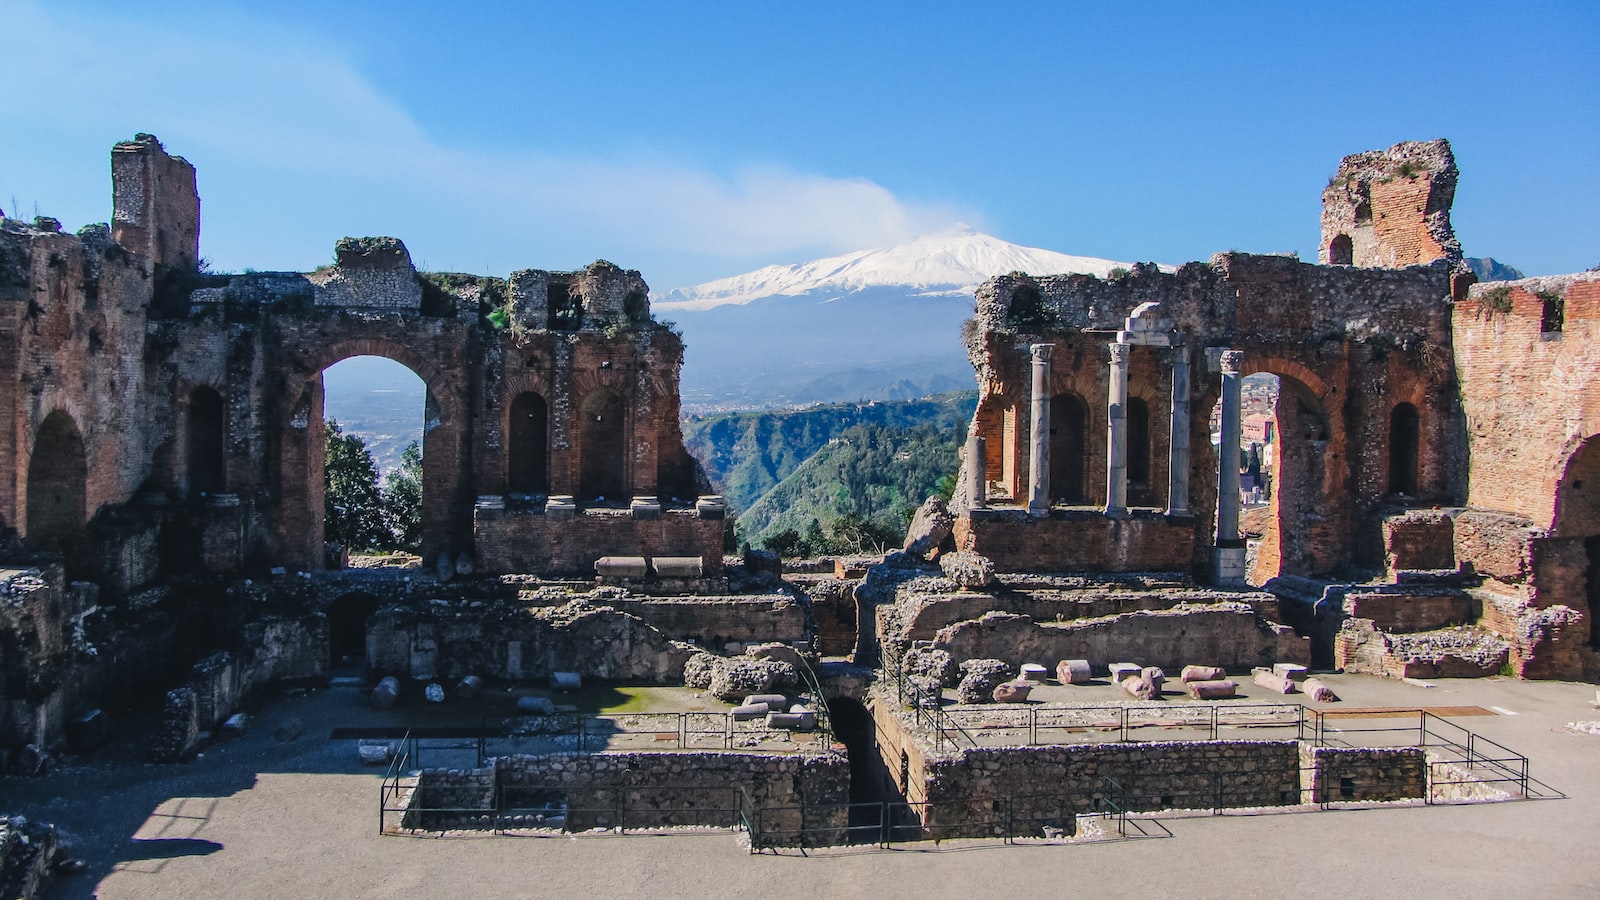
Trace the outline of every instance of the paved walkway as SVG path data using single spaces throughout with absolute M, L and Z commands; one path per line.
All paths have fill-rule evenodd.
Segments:
M 356 688 L 335 688 L 277 702 L 257 714 L 249 738 L 212 748 L 195 762 L 173 767 L 120 762 L 136 751 L 112 746 L 41 779 L 0 779 L 0 807 L 56 822 L 89 865 L 88 873 L 55 879 L 47 898 L 155 898 L 554 897 L 622 900 L 694 897 L 828 898 L 1101 896 L 1130 898 L 1373 897 L 1595 897 L 1600 889 L 1600 736 L 1563 731 L 1567 722 L 1600 720 L 1593 684 L 1441 680 L 1433 690 L 1354 675 L 1328 678 L 1348 706 L 1482 706 L 1498 714 L 1453 720 L 1531 757 L 1533 776 L 1568 795 L 1566 799 L 1445 807 L 1417 807 L 1291 814 L 1204 816 L 1166 820 L 1175 838 L 1064 846 L 1006 846 L 996 842 L 906 846 L 890 851 L 841 849 L 811 856 L 748 856 L 735 835 L 508 838 L 477 836 L 436 838 L 382 837 L 377 834 L 377 772 L 358 766 L 353 741 L 329 741 L 332 727 L 373 722 Z M 269 736 L 274 725 L 293 715 L 307 722 L 307 732 L 294 743 L 279 744 Z

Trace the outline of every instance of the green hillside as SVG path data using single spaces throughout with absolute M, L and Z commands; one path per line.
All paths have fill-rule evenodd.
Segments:
M 760 497 L 784 480 L 821 449 L 853 427 L 868 425 L 909 429 L 924 425 L 944 434 L 953 448 L 962 438 L 976 406 L 976 392 L 962 392 L 936 396 L 914 401 L 827 405 L 797 410 L 754 411 L 689 417 L 682 423 L 686 445 L 735 512 L 750 510 Z M 954 473 L 953 463 L 941 474 Z
M 850 427 L 797 468 L 741 514 L 738 524 L 739 538 L 754 545 L 766 545 L 787 555 L 870 551 L 899 544 L 912 511 L 932 493 L 948 496 L 958 465 L 957 451 L 964 428 L 926 424 L 911 426 L 864 424 Z

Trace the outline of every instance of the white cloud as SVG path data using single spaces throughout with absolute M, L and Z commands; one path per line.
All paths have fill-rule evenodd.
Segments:
M 8 90 L 0 104 L 3 120 L 32 127 L 97 125 L 122 139 L 137 131 L 155 132 L 171 150 L 198 160 L 203 193 L 208 171 L 249 170 L 254 189 L 283 196 L 337 180 L 345 208 L 371 190 L 374 210 L 389 209 L 397 192 L 428 199 L 430 217 L 472 223 L 472 237 L 425 234 L 432 225 L 415 219 L 382 226 L 414 242 L 420 229 L 431 245 L 423 254 L 436 261 L 442 243 L 476 241 L 471 250 L 443 246 L 444 256 L 472 261 L 515 254 L 527 264 L 525 251 L 579 253 L 593 246 L 629 265 L 650 266 L 649 258 L 688 254 L 705 259 L 792 261 L 791 253 L 880 247 L 976 218 L 973 213 L 907 203 L 868 179 L 835 177 L 771 163 L 754 163 L 723 173 L 674 160 L 559 156 L 533 149 L 498 154 L 449 144 L 425 132 L 397 99 L 385 95 L 346 60 L 342 48 L 257 23 L 231 34 L 198 28 L 166 29 L 140 20 L 76 14 L 18 0 L 0 0 L 0 18 L 10 24 L 9 46 L 27 48 L 8 70 L 47 73 L 45 90 Z M 312 214 L 328 199 L 309 194 L 292 202 Z M 516 244 L 503 250 L 482 245 L 485 240 Z M 732 273 L 700 272 L 701 279 Z

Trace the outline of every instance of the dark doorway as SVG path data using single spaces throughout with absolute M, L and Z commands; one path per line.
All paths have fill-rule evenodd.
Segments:
M 1143 399 L 1129 398 L 1126 408 L 1127 476 L 1130 493 L 1147 494 L 1150 488 L 1151 448 L 1148 406 Z
M 1086 503 L 1085 478 L 1085 461 L 1088 412 L 1084 400 L 1076 394 L 1065 393 L 1052 396 L 1050 403 L 1050 466 L 1049 479 L 1051 500 L 1072 504 Z
M 27 544 L 36 549 L 62 552 L 69 555 L 81 535 L 86 519 L 86 453 L 78 427 L 67 414 L 58 410 L 48 416 L 39 429 L 29 463 L 27 490 Z
M 837 696 L 827 701 L 830 722 L 837 740 L 845 745 L 850 767 L 849 799 L 850 803 L 849 834 L 851 843 L 879 842 L 884 821 L 884 804 L 905 802 L 903 796 L 895 789 L 892 777 L 881 757 L 877 744 L 875 726 L 870 712 L 857 700 Z
M 225 491 L 224 444 L 224 403 L 218 392 L 208 387 L 198 387 L 190 394 L 188 406 L 188 429 L 187 452 L 189 497 L 194 498 Z
M 1331 241 L 1329 249 L 1329 265 L 1353 265 L 1353 243 L 1351 238 L 1344 234 L 1339 234 Z
M 1418 411 L 1411 403 L 1400 403 L 1395 406 L 1391 414 L 1389 441 L 1389 494 L 1417 495 L 1420 427 Z
M 1588 563 L 1586 571 L 1586 592 L 1591 633 L 1590 644 L 1593 649 L 1600 650 L 1600 535 L 1585 538 L 1584 543 Z
M 583 404 L 580 428 L 580 472 L 579 491 L 581 500 L 626 501 L 624 471 L 626 457 L 624 404 L 619 396 L 610 390 L 600 389 L 586 397 Z
M 509 487 L 511 492 L 525 494 L 543 494 L 549 490 L 548 470 L 547 405 L 538 393 L 526 392 L 517 396 L 511 404 L 509 431 Z
M 363 666 L 366 656 L 366 641 L 369 620 L 379 606 L 379 599 L 368 593 L 358 591 L 341 595 L 328 606 L 326 613 L 328 619 L 330 664 L 333 669 L 354 666 Z

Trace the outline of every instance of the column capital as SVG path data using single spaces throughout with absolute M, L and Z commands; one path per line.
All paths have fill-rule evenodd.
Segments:
M 1053 344 L 1045 343 L 1029 345 L 1029 349 L 1032 360 L 1036 363 L 1047 362 L 1050 360 L 1054 346 Z
M 1223 350 L 1220 356 L 1220 365 L 1222 373 L 1237 375 L 1241 373 L 1244 355 L 1243 350 Z
M 1112 342 L 1108 344 L 1110 351 L 1110 360 L 1113 365 L 1119 365 L 1126 364 L 1129 358 L 1130 344 L 1123 342 Z

